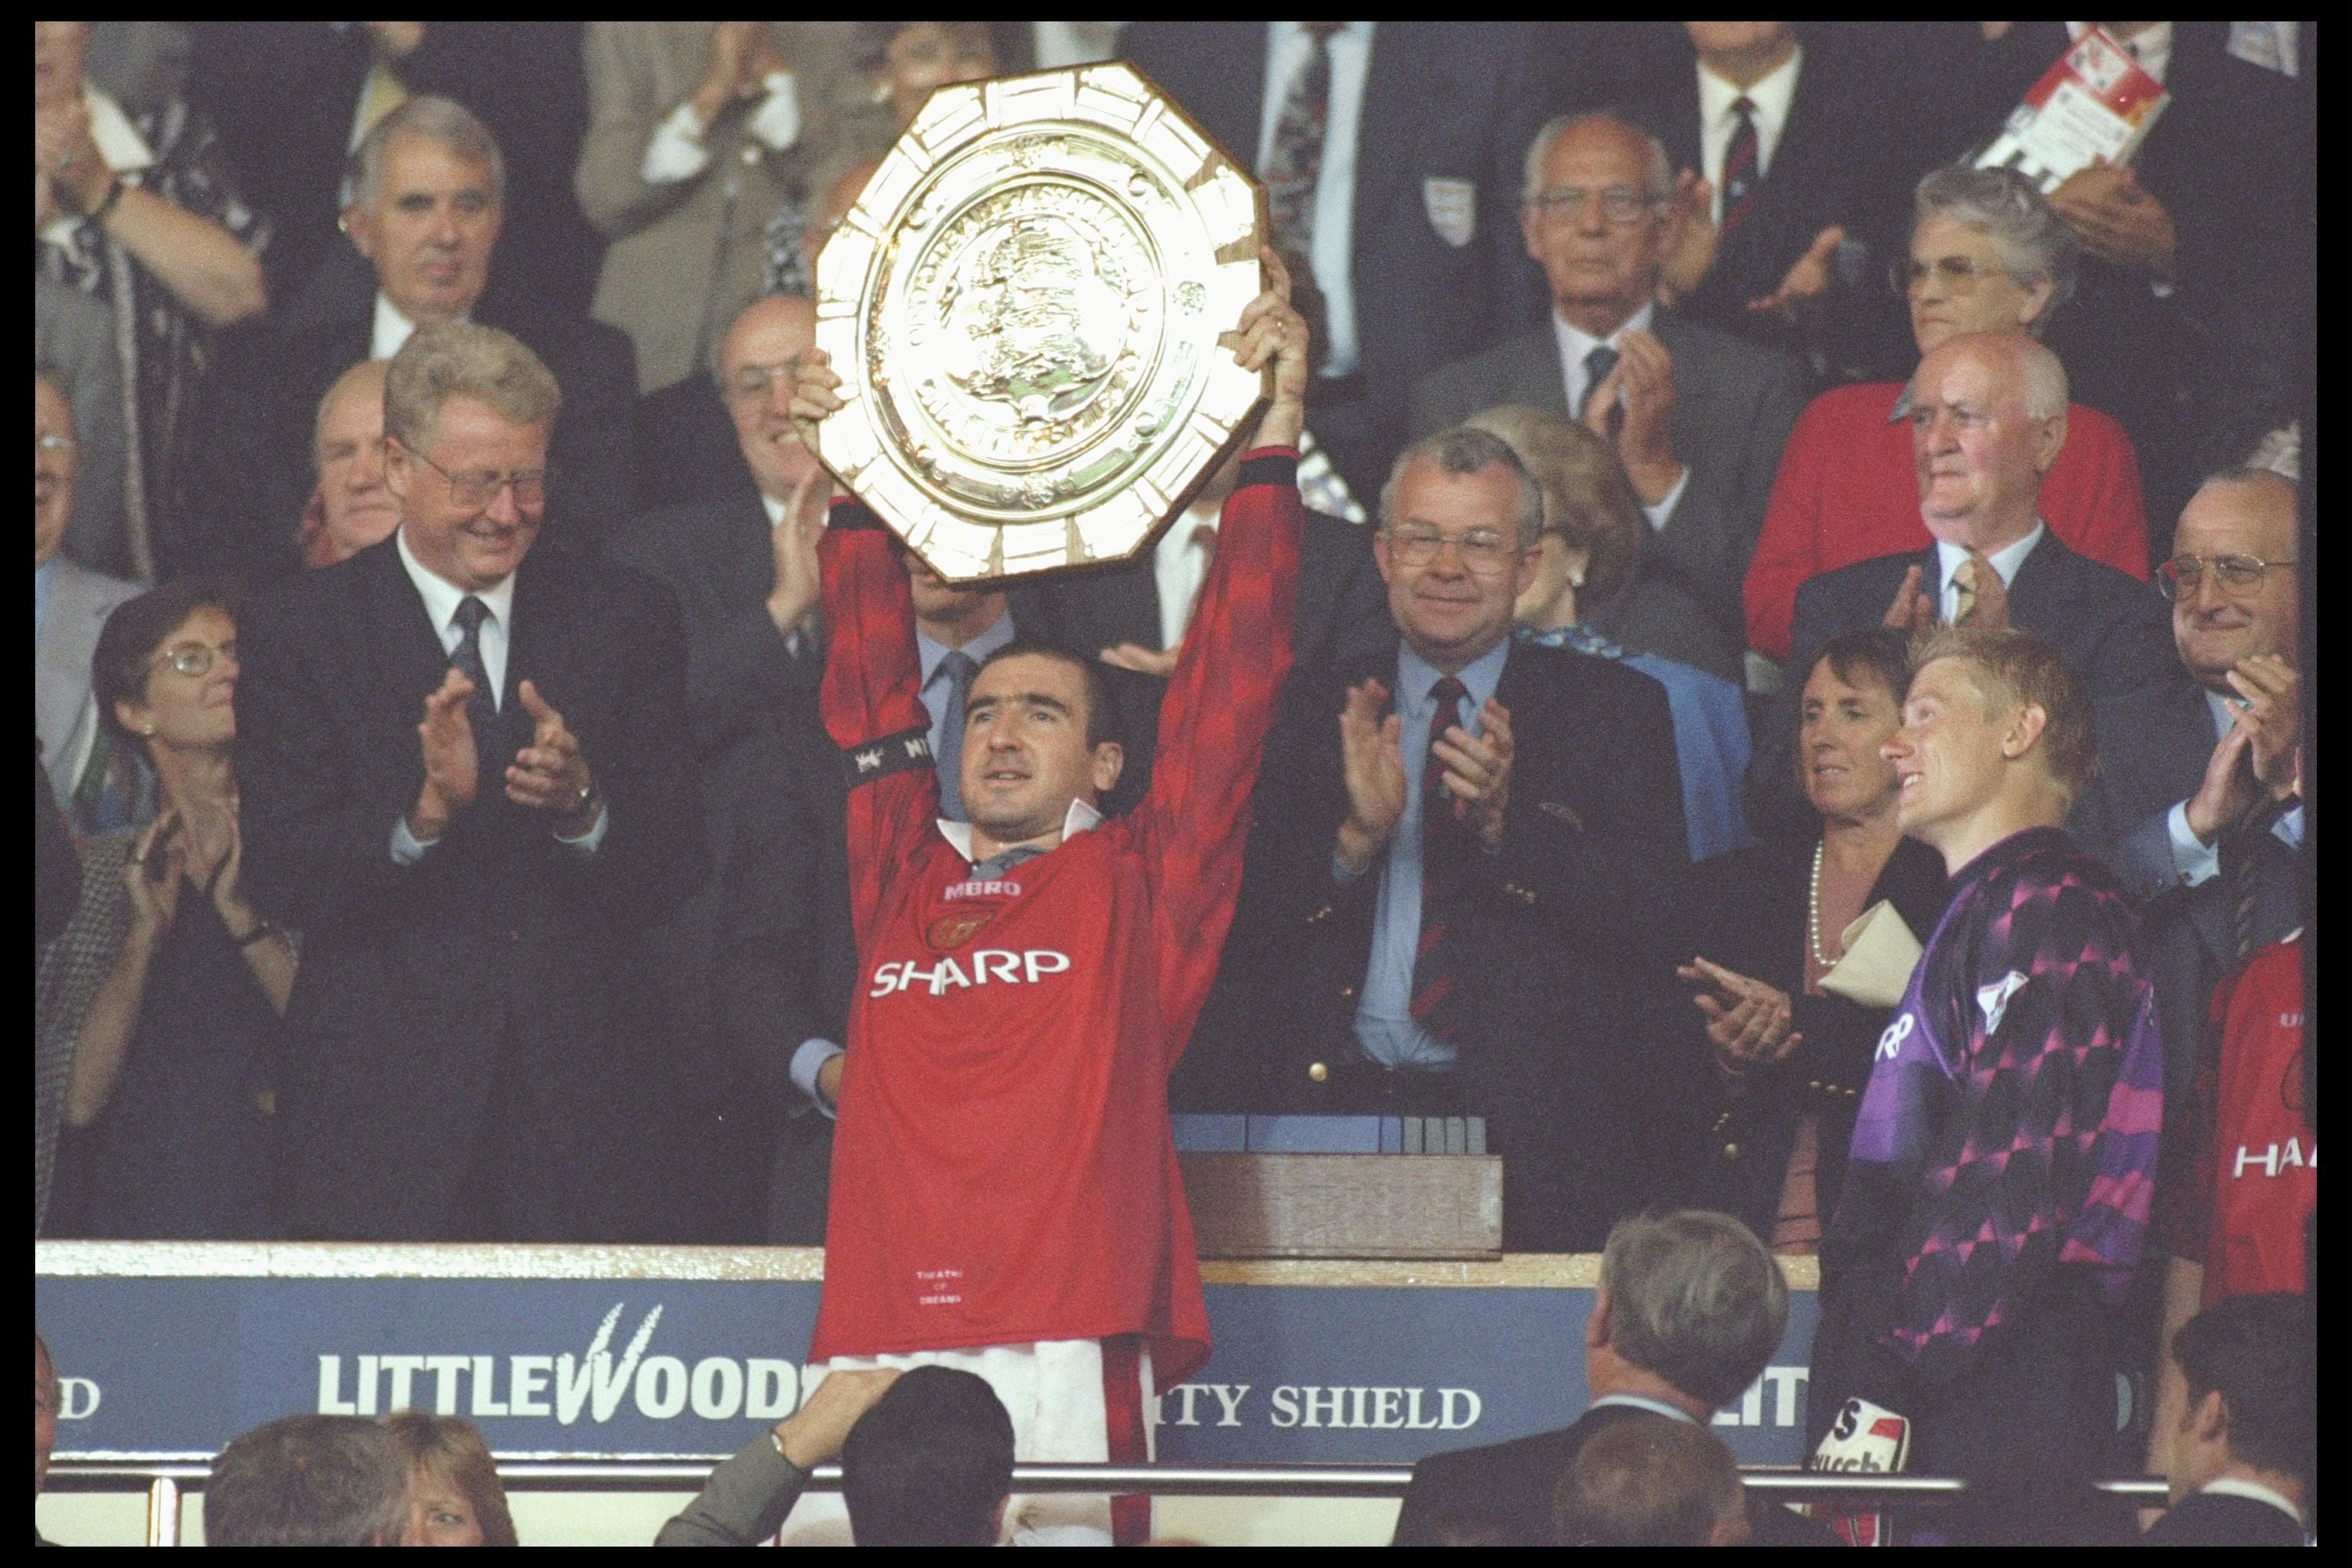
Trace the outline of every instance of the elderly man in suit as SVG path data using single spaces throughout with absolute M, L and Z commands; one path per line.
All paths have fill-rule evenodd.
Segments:
M 1796 362 L 1655 305 L 1671 231 L 1672 166 L 1658 139 L 1613 115 L 1593 114 L 1553 120 L 1539 132 L 1526 152 L 1521 230 L 1526 251 L 1544 267 L 1554 307 L 1548 327 L 1430 373 L 1413 391 L 1415 429 L 1428 432 L 1498 405 L 1521 405 L 1580 416 L 1618 453 L 1654 531 L 1659 560 L 1738 640 L 1743 636 L 1739 591 L 1780 454 L 1807 395 L 1803 372 Z
M 87 833 L 125 825 L 119 818 L 127 803 L 109 795 L 106 733 L 92 696 L 92 658 L 100 629 L 113 607 L 141 593 L 138 585 L 100 574 L 59 553 L 73 511 L 79 458 L 72 407 L 57 374 L 37 370 L 34 394 L 36 422 L 36 732 L 53 794 L 78 829 Z
M 616 985 L 643 926 L 698 885 L 707 867 L 684 712 L 685 653 L 674 600 L 657 583 L 574 552 L 534 550 L 547 506 L 547 456 L 561 398 L 554 378 L 523 343 L 496 329 L 453 322 L 419 328 L 394 358 L 385 388 L 387 479 L 402 509 L 393 537 L 338 564 L 289 578 L 247 618 L 238 742 L 250 895 L 273 921 L 305 932 L 304 959 L 286 1015 L 295 1047 L 278 1102 L 286 1137 L 284 1209 L 295 1235 L 369 1239 L 583 1240 L 642 1235 L 659 1113 L 648 1099 L 652 1069 L 616 1029 Z
M 1584 1334 L 1583 1377 L 1590 1404 L 1570 1426 L 1505 1443 L 1433 1455 L 1417 1464 L 1400 1511 L 1393 1545 L 1549 1545 L 1555 1488 L 1590 1436 L 1622 1422 L 1655 1419 L 1703 1425 L 1755 1383 L 1780 1345 L 1788 1320 L 1788 1289 L 1779 1266 L 1751 1232 L 1728 1215 L 1684 1210 L 1630 1218 L 1612 1227 L 1603 1254 L 1600 1286 Z M 1756 1545 L 1830 1544 L 1827 1533 L 1768 1500 L 1750 1499 L 1748 1511 Z
M 1661 686 L 1621 664 L 1512 639 L 1513 603 L 1534 575 L 1542 514 L 1537 482 L 1500 437 L 1466 428 L 1409 447 L 1385 491 L 1375 556 L 1388 586 L 1394 637 L 1380 652 L 1294 677 L 1268 750 L 1231 954 L 1247 954 L 1257 980 L 1252 1049 L 1234 1052 L 1223 1068 L 1245 1107 L 1332 1113 L 1484 1117 L 1507 1167 L 1505 1237 L 1513 1248 L 1588 1250 L 1647 1194 L 1650 1153 L 1630 1135 L 1646 1040 L 1641 1018 L 1664 1016 L 1664 923 L 1685 843 L 1669 707 Z
M 105 301 L 48 279 L 35 279 L 35 356 L 37 366 L 46 366 L 71 405 L 78 471 L 64 544 L 70 555 L 94 570 L 117 576 L 130 575 L 133 568 L 123 519 L 124 437 L 121 366 L 115 349 L 113 311 Z
M 566 415 L 550 454 L 550 480 L 559 536 L 593 544 L 622 528 L 634 479 L 635 387 L 631 349 L 623 334 L 598 322 L 486 293 L 503 224 L 507 178 L 504 153 L 479 120 L 452 100 L 411 97 L 378 122 L 359 143 L 343 224 L 353 247 L 373 274 L 331 270 L 273 333 L 255 337 L 221 380 L 226 394 L 214 416 L 221 439 L 215 504 L 236 509 L 216 526 L 230 552 L 247 571 L 267 575 L 293 563 L 278 519 L 297 517 L 310 489 L 310 442 L 315 411 L 327 389 L 354 362 L 392 357 L 420 325 L 478 321 L 507 330 L 530 346 L 562 387 Z M 271 521 L 265 533 L 255 532 L 257 516 Z
M 2022 333 L 1987 332 L 1952 337 L 1923 358 L 1911 382 L 1913 454 L 1930 550 L 1876 557 L 1811 578 L 1799 589 L 1791 631 L 1792 668 L 1805 668 L 1831 636 L 1879 623 L 1916 633 L 1938 622 L 1979 627 L 2020 626 L 2051 642 L 2096 707 L 2101 764 L 2095 783 L 2077 798 L 2069 827 L 2096 854 L 2126 829 L 2193 790 L 2209 745 L 2182 738 L 2200 718 L 2181 697 L 2187 682 L 2170 648 L 2161 599 L 2143 583 L 2068 550 L 2039 516 L 2039 487 L 2066 437 L 2067 376 L 2056 355 Z M 1746 788 L 1751 823 L 1759 826 L 1790 821 L 1796 797 L 1794 695 L 1783 693 L 1779 717 L 1759 727 Z
M 1121 49 L 1267 184 L 1276 246 L 1306 253 L 1327 305 L 1328 350 L 1310 398 L 1308 424 L 1356 494 L 1371 495 L 1407 435 L 1406 400 L 1412 378 L 1449 355 L 1486 346 L 1519 327 L 1535 303 L 1508 216 L 1519 152 L 1556 97 L 1535 24 L 1493 23 L 1469 27 L 1440 21 L 1272 22 L 1132 22 L 1122 35 Z

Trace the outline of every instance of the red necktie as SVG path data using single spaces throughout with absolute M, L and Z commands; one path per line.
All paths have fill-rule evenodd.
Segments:
M 1759 138 L 1753 117 L 1755 105 L 1744 95 L 1731 106 L 1738 121 L 1727 148 L 1722 178 L 1722 218 L 1718 231 L 1726 237 L 1752 214 L 1760 183 Z

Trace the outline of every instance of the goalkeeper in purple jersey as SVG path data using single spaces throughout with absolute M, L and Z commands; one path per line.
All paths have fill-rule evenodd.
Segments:
M 1953 890 L 1878 1048 L 1858 1115 L 1845 1189 L 1822 1245 L 1822 1310 L 1808 1399 L 1816 1468 L 1976 1474 L 2037 1454 L 2082 1474 L 2103 1468 L 2116 1428 L 2115 1314 L 2138 1262 L 2149 1210 L 2163 1090 L 2154 995 L 2137 948 L 2137 921 L 2105 866 L 2074 847 L 2061 826 L 2095 765 L 2091 704 L 2049 646 L 2025 632 L 1941 630 L 1917 650 L 1900 730 L 1883 750 L 1896 770 L 1902 830 L 1944 855 Z

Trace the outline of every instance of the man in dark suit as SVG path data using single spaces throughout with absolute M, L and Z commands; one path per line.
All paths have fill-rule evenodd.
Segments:
M 1822 644 L 1839 633 L 1882 623 L 1916 633 L 1937 621 L 1979 626 L 2016 626 L 2048 639 L 2085 688 L 2096 709 L 2101 772 L 2076 805 L 2069 826 L 2094 854 L 2103 851 L 2123 830 L 2194 788 L 2205 749 L 2181 736 L 2198 715 L 2181 700 L 2187 682 L 2171 650 L 2161 600 L 2143 584 L 2069 551 L 2041 521 L 2038 489 L 2065 437 L 2066 375 L 2054 355 L 2021 334 L 1963 334 L 1923 358 L 1912 382 L 1913 447 L 1925 524 L 1936 542 L 1926 553 L 1881 556 L 1814 577 L 1800 587 L 1792 627 L 1790 668 L 1807 669 Z M 1758 731 L 1746 787 L 1750 820 L 1760 830 L 1797 819 L 1795 692 L 1785 691 Z
M 2243 459 L 2264 432 L 2294 417 L 2299 374 L 2315 339 L 2316 132 L 2309 98 L 2286 78 L 2229 55 L 2223 21 L 2101 24 L 2172 99 L 2128 165 L 2084 170 L 2051 193 L 2051 205 L 2074 230 L 2086 251 L 2074 299 L 2054 322 L 2050 342 L 2074 373 L 2082 402 L 2111 414 L 2125 426 L 2139 457 L 2157 557 L 2168 552 L 2162 533 L 2206 472 Z M 2020 21 L 1968 52 L 1974 58 L 1954 74 L 1957 115 L 1944 137 L 1947 158 L 1990 140 L 2021 99 L 2089 24 Z
M 1592 1434 L 1621 1422 L 1662 1419 L 1703 1424 L 1755 1384 L 1781 1342 L 1789 1314 L 1787 1287 L 1779 1267 L 1751 1232 L 1727 1215 L 1685 1210 L 1622 1220 L 1609 1233 L 1600 1283 L 1585 1333 L 1584 1380 L 1591 1403 L 1569 1427 L 1496 1445 L 1433 1455 L 1419 1462 L 1403 1500 L 1392 1545 L 1550 1545 L 1554 1488 Z M 1831 1544 L 1827 1533 L 1768 1500 L 1748 1500 L 1755 1545 Z
M 2215 1303 L 2174 1333 L 2169 1352 L 2187 1386 L 2188 1404 L 2171 1438 L 2166 1472 L 2172 1507 L 2142 1538 L 2144 1544 L 2193 1546 L 2303 1546 L 2309 1542 L 2305 1521 L 2315 1477 L 2317 1356 L 2312 1299 L 2296 1293 L 2235 1296 Z
M 501 306 L 485 293 L 504 218 L 505 162 L 498 144 L 470 111 L 445 98 L 411 98 L 375 125 L 354 155 L 353 192 L 342 219 L 363 266 L 329 267 L 271 332 L 251 335 L 217 377 L 211 424 L 217 433 L 215 532 L 227 559 L 257 574 L 271 574 L 293 562 L 281 519 L 298 516 L 310 489 L 310 421 L 324 393 L 352 363 L 390 357 L 420 325 L 476 320 L 509 331 L 530 345 L 562 386 L 566 414 L 551 455 L 551 489 L 560 538 L 572 543 L 598 543 L 624 527 L 634 483 L 635 379 L 633 349 L 617 329 L 536 304 Z
M 1549 122 L 1528 146 L 1520 221 L 1524 248 L 1543 266 L 1554 307 L 1547 327 L 1432 372 L 1413 389 L 1413 426 L 1423 435 L 1497 405 L 1524 405 L 1581 418 L 1617 452 L 1655 535 L 1661 562 L 1737 639 L 1745 639 L 1739 593 L 1780 454 L 1808 393 L 1802 369 L 1792 358 L 1758 348 L 1654 304 L 1671 230 L 1672 168 L 1664 146 L 1646 132 L 1611 115 L 1584 115 Z
M 614 982 L 639 927 L 698 885 L 706 863 L 683 715 L 684 648 L 673 600 L 656 583 L 575 552 L 537 552 L 557 384 L 526 346 L 494 329 L 453 322 L 419 329 L 387 374 L 387 479 L 403 510 L 394 536 L 338 564 L 289 579 L 246 618 L 239 753 L 249 886 L 257 907 L 306 938 L 286 1026 L 295 1047 L 280 1088 L 286 1215 L 293 1235 L 331 1238 L 562 1240 L 631 1238 L 652 1228 L 638 1205 L 660 1186 L 652 1070 L 615 1029 Z
M 1306 252 L 1328 304 L 1328 354 L 1310 397 L 1308 424 L 1356 494 L 1371 495 L 1406 437 L 1406 394 L 1415 377 L 1452 355 L 1488 345 L 1522 325 L 1535 300 L 1510 221 L 1522 149 L 1558 96 L 1535 24 L 1207 22 L 1144 22 L 1129 25 L 1121 48 L 1234 156 L 1268 182 L 1276 245 Z
M 1661 137 L 1675 165 L 1685 227 L 1666 275 L 1682 313 L 1765 346 L 1821 354 L 1839 367 L 1874 364 L 1888 345 L 1877 341 L 1899 325 L 1865 256 L 1900 230 L 1900 194 L 1912 174 L 1911 135 L 1901 93 L 1886 89 L 1902 80 L 1896 49 L 1874 50 L 1855 30 L 1829 25 L 1742 21 L 1682 23 L 1680 58 L 1626 106 L 1631 117 Z
M 1401 457 L 1375 545 L 1396 637 L 1380 654 L 1294 675 L 1265 752 L 1241 908 L 1226 953 L 1251 994 L 1252 1046 L 1190 1068 L 1248 1110 L 1484 1117 L 1507 1168 L 1505 1241 L 1514 1248 L 1588 1250 L 1648 1193 L 1647 1152 L 1630 1136 L 1646 1037 L 1638 1019 L 1665 1015 L 1663 923 L 1685 842 L 1671 724 L 1663 688 L 1622 665 L 1511 641 L 1512 605 L 1533 574 L 1542 504 L 1535 482 L 1505 443 L 1481 430 L 1434 437 Z

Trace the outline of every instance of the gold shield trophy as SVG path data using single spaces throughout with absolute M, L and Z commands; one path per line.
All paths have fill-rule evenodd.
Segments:
M 1239 165 L 1134 68 L 1115 62 L 939 89 L 886 158 L 815 263 L 816 340 L 843 380 L 844 406 L 814 427 L 820 459 L 945 581 L 970 583 L 1128 560 L 1145 549 L 1257 422 L 1273 373 L 1240 370 L 1229 351 L 1238 314 L 1261 289 L 1262 191 Z

